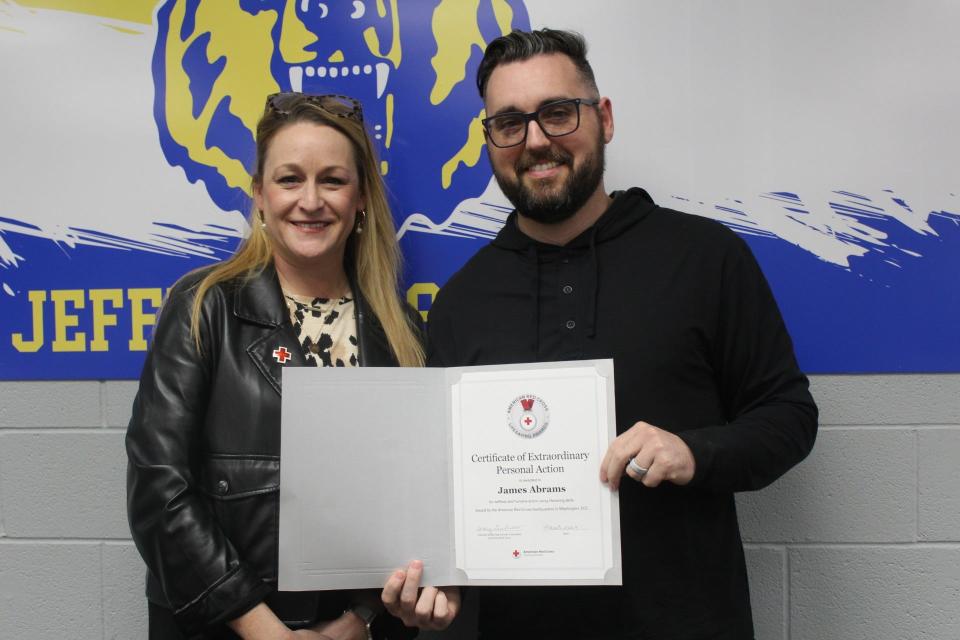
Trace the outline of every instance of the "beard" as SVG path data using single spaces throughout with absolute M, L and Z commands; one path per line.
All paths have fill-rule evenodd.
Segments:
M 514 206 L 519 214 L 534 221 L 545 224 L 557 224 L 570 218 L 586 203 L 601 183 L 605 167 L 605 146 L 601 132 L 593 152 L 586 155 L 578 167 L 573 169 L 573 157 L 562 149 L 553 147 L 536 154 L 524 152 L 516 163 L 514 176 L 503 175 L 494 168 L 494 175 L 501 190 Z M 552 187 L 541 181 L 534 181 L 534 186 L 523 184 L 522 175 L 531 167 L 542 162 L 556 162 L 571 168 L 569 175 L 562 183 Z

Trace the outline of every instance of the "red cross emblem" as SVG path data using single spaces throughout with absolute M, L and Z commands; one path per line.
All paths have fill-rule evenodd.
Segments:
M 533 421 L 531 417 L 527 416 L 528 417 L 525 417 L 523 421 L 525 425 L 529 426 Z
M 512 555 L 516 558 L 518 558 L 520 554 L 520 552 L 519 551 L 515 549 L 512 553 Z
M 285 364 L 286 361 L 292 358 L 292 354 L 284 347 L 282 346 L 277 349 L 273 351 L 273 357 L 281 364 Z

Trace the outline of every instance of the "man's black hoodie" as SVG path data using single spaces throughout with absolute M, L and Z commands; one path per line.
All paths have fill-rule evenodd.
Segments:
M 606 358 L 614 359 L 618 434 L 643 421 L 678 434 L 689 446 L 697 463 L 694 478 L 687 487 L 664 483 L 652 490 L 625 478 L 619 490 L 624 583 L 622 587 L 481 588 L 480 625 L 482 638 L 566 638 L 737 639 L 753 637 L 747 579 L 733 493 L 765 487 L 808 454 L 816 436 L 817 412 L 773 296 L 747 245 L 729 229 L 714 221 L 658 207 L 644 190 L 636 188 L 618 194 L 595 224 L 563 247 L 536 242 L 519 230 L 515 212 L 492 243 L 479 251 L 441 290 L 429 314 L 429 362 L 433 367 Z

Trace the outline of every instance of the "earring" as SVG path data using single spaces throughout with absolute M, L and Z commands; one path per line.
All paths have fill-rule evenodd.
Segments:
M 264 213 L 262 209 L 258 210 L 259 214 L 260 224 L 261 229 L 265 231 L 266 227 Z
M 358 213 L 358 218 L 355 229 L 357 234 L 361 234 L 366 221 L 366 214 L 365 210 L 360 210 Z

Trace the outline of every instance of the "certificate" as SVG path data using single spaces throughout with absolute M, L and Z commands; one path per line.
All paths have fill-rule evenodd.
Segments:
M 621 584 L 619 518 L 617 498 L 599 480 L 599 463 L 615 434 L 612 360 L 436 369 L 368 368 L 294 368 L 284 371 L 281 448 L 279 588 L 285 590 L 380 588 L 392 572 L 415 558 L 423 560 L 425 585 L 520 585 Z

